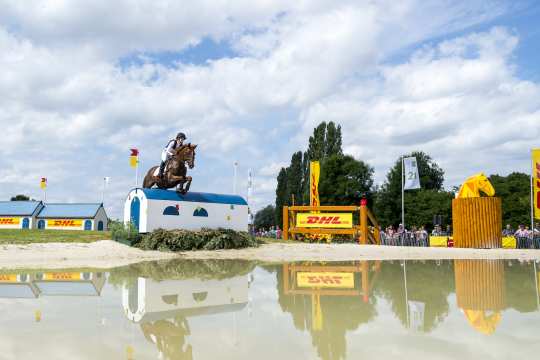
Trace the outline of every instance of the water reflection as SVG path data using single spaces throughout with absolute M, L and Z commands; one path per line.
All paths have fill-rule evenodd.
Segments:
M 19 348 L 18 352 L 4 358 L 33 358 L 32 347 L 24 346 L 23 339 L 45 339 L 48 345 L 57 336 L 65 347 L 94 353 L 91 358 L 165 359 L 252 358 L 300 357 L 327 359 L 362 358 L 367 348 L 382 354 L 389 343 L 402 354 L 414 355 L 410 351 L 432 346 L 431 353 L 426 350 L 425 358 L 432 358 L 443 344 L 453 351 L 468 349 L 462 358 L 472 358 L 479 344 L 494 348 L 499 342 L 514 353 L 535 350 L 534 346 L 522 347 L 524 343 L 540 343 L 537 333 L 527 331 L 528 342 L 517 336 L 525 324 L 539 322 L 538 266 L 535 262 L 462 260 L 448 261 L 369 261 L 318 263 L 307 262 L 261 265 L 246 261 L 182 261 L 144 263 L 113 269 L 108 273 L 76 270 L 58 271 L 4 271 L 0 276 L 0 303 L 6 315 L 1 320 L 0 336 L 10 349 Z M 38 328 L 28 328 L 28 313 L 34 314 Z M 40 350 L 40 357 L 55 358 L 54 351 Z M 92 335 L 95 339 L 92 347 L 85 347 Z
M 362 324 L 369 322 L 376 316 L 375 304 L 376 300 L 372 290 L 381 266 L 381 261 L 362 261 L 351 263 L 339 263 L 317 264 L 304 263 L 300 264 L 284 264 L 277 274 L 277 283 L 279 294 L 279 303 L 283 311 L 291 313 L 295 327 L 299 330 L 308 330 L 312 338 L 312 343 L 321 359 L 344 359 L 346 354 L 346 347 L 345 332 L 356 329 Z
M 45 272 L 27 273 L 23 272 L 17 273 L 13 272 L 0 274 L 0 298 L 37 298 L 41 296 L 100 296 L 101 291 L 106 281 L 104 273 L 100 272 L 54 272 Z

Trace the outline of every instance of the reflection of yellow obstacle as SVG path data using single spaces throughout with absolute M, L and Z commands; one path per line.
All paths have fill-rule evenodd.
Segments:
M 454 246 L 464 248 L 498 248 L 502 247 L 502 233 L 501 235 L 502 224 L 501 199 L 493 197 L 495 190 L 485 175 L 481 173 L 467 179 L 461 187 L 456 199 L 453 199 L 452 205 L 454 236 Z M 480 197 L 480 192 L 484 193 L 491 197 Z
M 349 235 L 361 244 L 380 244 L 379 224 L 367 206 L 367 201 L 362 199 L 360 206 L 287 206 L 283 207 L 283 239 L 287 240 L 294 237 L 299 234 L 308 235 Z M 357 213 L 360 221 L 358 225 L 353 224 L 354 213 Z
M 459 308 L 463 309 L 466 318 L 473 328 L 479 332 L 486 335 L 491 335 L 495 331 L 497 326 L 501 320 L 501 312 L 505 305 L 504 278 L 504 263 L 500 260 L 455 260 L 454 264 L 457 302 Z

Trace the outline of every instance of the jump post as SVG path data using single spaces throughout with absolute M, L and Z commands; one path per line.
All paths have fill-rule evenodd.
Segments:
M 283 239 L 288 240 L 298 234 L 311 234 L 350 235 L 360 244 L 364 245 L 371 244 L 380 244 L 380 238 L 379 225 L 375 217 L 367 206 L 367 199 L 361 199 L 360 206 L 283 206 Z M 352 220 L 354 213 L 358 213 L 359 224 L 355 225 Z

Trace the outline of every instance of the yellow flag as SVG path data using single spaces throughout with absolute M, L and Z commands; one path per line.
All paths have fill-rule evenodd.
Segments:
M 42 179 L 41 177 L 40 186 L 41 189 L 45 189 L 47 186 L 47 179 L 43 177 Z
M 319 192 L 318 188 L 319 186 L 320 172 L 320 163 L 317 161 L 311 161 L 310 164 L 310 206 L 320 206 L 319 196 Z
M 131 151 L 130 158 L 130 166 L 134 168 L 136 168 L 138 165 L 138 157 L 139 153 L 138 149 L 134 148 L 129 150 Z
M 533 183 L 533 190 L 534 216 L 536 219 L 540 219 L 540 149 L 532 149 Z

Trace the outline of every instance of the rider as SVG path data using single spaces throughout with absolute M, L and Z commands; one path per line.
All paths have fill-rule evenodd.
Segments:
M 163 150 L 161 156 L 161 164 L 160 164 L 158 177 L 162 179 L 164 172 L 166 163 L 174 153 L 173 152 L 174 150 L 183 145 L 184 140 L 186 140 L 186 135 L 181 132 L 177 134 L 176 139 L 171 139 Z

